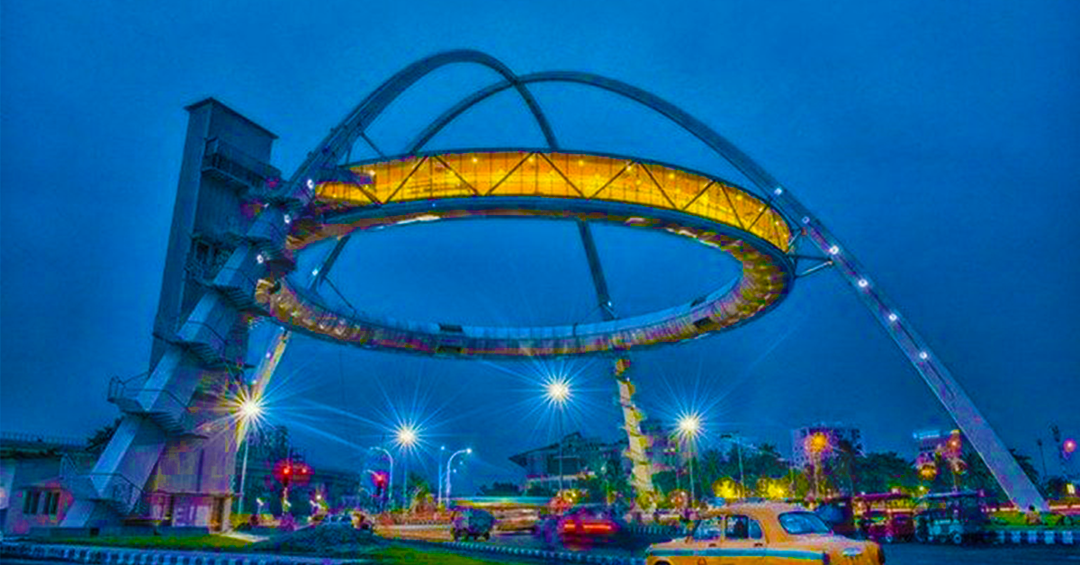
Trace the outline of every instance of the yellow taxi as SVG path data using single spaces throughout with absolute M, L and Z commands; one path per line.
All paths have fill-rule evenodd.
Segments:
M 777 503 L 748 503 L 731 505 L 718 510 L 709 511 L 697 523 L 688 537 L 653 545 L 647 550 L 647 565 L 794 565 L 818 564 L 847 565 L 882 565 L 886 560 L 880 545 L 871 541 L 858 541 L 832 534 L 828 528 L 817 515 L 800 506 Z

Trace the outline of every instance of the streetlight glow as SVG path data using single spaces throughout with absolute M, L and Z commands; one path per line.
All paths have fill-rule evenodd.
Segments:
M 242 419 L 246 421 L 250 421 L 259 417 L 262 415 L 263 409 L 261 399 L 257 398 L 249 398 L 242 401 L 239 407 L 239 413 Z
M 412 424 L 403 424 L 395 431 L 395 441 L 399 447 L 406 449 L 410 448 L 419 440 L 419 432 Z
M 563 408 L 569 400 L 571 396 L 571 390 L 569 380 L 566 376 L 551 376 L 544 385 L 546 398 L 549 403 L 558 409 L 558 458 L 559 472 L 558 481 L 559 493 L 561 494 L 563 490 L 563 442 L 564 438 L 563 423 Z
M 679 436 L 685 440 L 694 440 L 701 434 L 701 423 L 700 416 L 693 413 L 681 416 L 677 424 Z
M 547 399 L 552 403 L 558 406 L 562 406 L 569 400 L 571 393 L 569 382 L 562 377 L 555 377 L 546 383 L 545 388 L 545 394 Z

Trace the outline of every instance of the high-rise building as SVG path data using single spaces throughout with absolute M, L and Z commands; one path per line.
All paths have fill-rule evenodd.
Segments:
M 801 468 L 810 465 L 817 459 L 826 460 L 836 456 L 847 446 L 855 453 L 860 455 L 864 453 L 863 438 L 859 429 L 838 422 L 836 423 L 820 423 L 792 430 L 792 465 Z

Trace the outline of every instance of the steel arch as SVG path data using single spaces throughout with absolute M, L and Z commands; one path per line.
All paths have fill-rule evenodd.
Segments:
M 323 140 L 291 177 L 284 189 L 287 195 L 295 197 L 305 204 L 306 182 L 323 168 L 338 162 L 345 151 L 355 143 L 369 125 L 397 98 L 423 77 L 446 65 L 461 63 L 473 63 L 488 67 L 506 78 L 506 88 L 513 86 L 528 106 L 551 149 L 557 150 L 559 146 L 556 137 L 538 103 L 519 78 L 505 64 L 488 54 L 474 50 L 454 50 L 436 54 L 412 63 L 385 81 L 355 107 Z
M 774 178 L 737 147 L 710 127 L 673 104 L 653 94 L 623 82 L 594 74 L 568 71 L 552 71 L 519 76 L 519 83 L 558 82 L 575 83 L 602 89 L 635 101 L 661 114 L 699 139 L 746 176 L 794 223 L 803 226 L 803 233 L 827 256 L 869 311 L 887 333 L 966 435 L 1008 496 L 1021 508 L 1033 505 L 1042 510 L 1049 508 L 1046 502 L 956 379 L 909 322 L 901 317 L 893 301 L 871 281 L 865 268 L 839 241 L 824 224 Z M 413 141 L 413 150 L 420 148 L 455 118 L 479 102 L 509 87 L 507 83 L 497 83 L 484 88 L 461 100 L 433 122 Z
M 728 140 L 699 120 L 673 104 L 644 90 L 617 80 L 589 73 L 566 71 L 554 71 L 529 74 L 487 87 L 462 100 L 422 132 L 414 145 L 421 146 L 453 119 L 480 101 L 511 86 L 522 88 L 528 84 L 542 82 L 567 82 L 596 87 L 633 100 L 663 115 L 699 139 L 741 172 L 794 222 L 802 226 L 804 234 L 828 257 L 869 311 L 886 331 L 966 435 L 1010 498 L 1021 507 L 1033 505 L 1041 509 L 1048 508 L 1045 501 L 960 385 L 911 324 L 901 317 L 893 301 L 873 283 L 864 267 L 814 214 L 760 166 Z M 288 183 L 296 194 L 305 194 L 300 200 L 305 206 L 314 194 L 303 190 L 305 179 L 310 179 L 316 163 L 326 163 L 329 158 L 339 159 L 344 140 L 353 140 L 365 126 L 403 90 L 433 69 L 452 62 L 483 61 L 498 66 L 502 65 L 489 56 L 475 51 L 452 51 L 427 58 L 407 67 L 366 98 L 352 115 L 329 135 L 320 152 L 311 156 Z M 320 160 L 319 153 L 328 155 Z

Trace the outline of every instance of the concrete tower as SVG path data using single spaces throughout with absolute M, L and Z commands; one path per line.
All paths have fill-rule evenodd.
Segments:
M 275 135 L 212 98 L 188 106 L 189 120 L 154 332 L 149 373 L 127 382 L 113 380 L 108 397 L 125 413 L 121 424 L 90 474 L 67 478 L 78 500 L 63 522 L 65 527 L 98 527 L 115 525 L 128 518 L 157 520 L 167 525 L 218 528 L 227 523 L 236 450 L 234 423 L 219 407 L 243 376 L 249 309 L 238 289 L 246 287 L 252 274 L 233 266 L 255 249 L 244 237 L 262 206 L 257 197 L 268 178 L 279 178 L 279 172 L 268 164 Z

